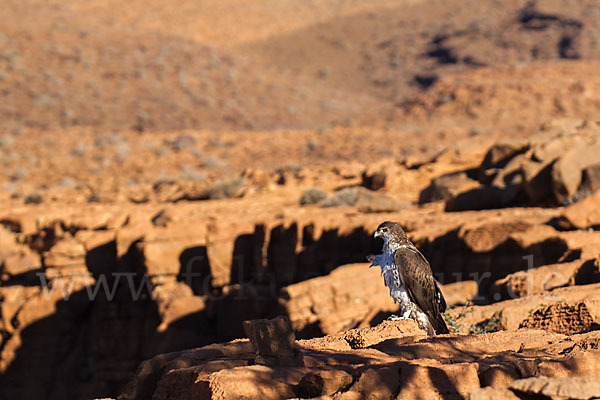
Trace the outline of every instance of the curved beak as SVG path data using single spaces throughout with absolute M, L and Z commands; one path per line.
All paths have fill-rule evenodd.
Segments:
M 381 235 L 380 231 L 376 231 L 373 236 L 375 238 L 380 237 L 378 236 L 382 236 Z

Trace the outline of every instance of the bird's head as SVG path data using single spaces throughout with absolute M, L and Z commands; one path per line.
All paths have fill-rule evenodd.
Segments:
M 392 242 L 396 242 L 401 243 L 407 240 L 406 234 L 402 228 L 399 224 L 394 222 L 388 221 L 381 223 L 375 232 L 374 235 L 375 238 L 380 237 L 384 240 L 384 243 Z

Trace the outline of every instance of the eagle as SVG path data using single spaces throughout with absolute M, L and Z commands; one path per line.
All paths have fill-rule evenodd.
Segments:
M 427 332 L 429 336 L 450 333 L 441 314 L 446 310 L 446 302 L 440 289 L 435 280 L 429 263 L 419 250 L 411 242 L 402 228 L 398 223 L 386 221 L 380 224 L 373 237 L 381 237 L 384 241 L 382 254 L 368 256 L 367 259 L 372 263 L 371 267 L 380 265 L 385 284 L 389 289 L 391 298 L 400 305 L 401 317 L 392 316 L 391 319 L 412 319 L 416 321 L 419 327 Z

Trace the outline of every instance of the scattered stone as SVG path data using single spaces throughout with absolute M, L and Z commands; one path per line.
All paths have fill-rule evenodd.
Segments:
M 514 381 L 509 387 L 516 392 L 525 394 L 546 396 L 553 399 L 556 398 L 581 399 L 585 400 L 600 397 L 600 378 L 596 376 L 568 377 L 552 377 L 540 376 Z
M 57 183 L 57 187 L 58 186 L 65 189 L 73 189 L 76 185 L 77 187 L 77 182 L 74 178 L 70 177 L 64 177 Z
M 168 223 L 172 221 L 172 213 L 165 209 L 163 209 L 160 211 L 151 219 L 153 224 L 154 225 L 158 227 L 166 227 Z
M 321 207 L 354 206 L 361 212 L 366 213 L 373 213 L 397 211 L 407 206 L 397 201 L 392 197 L 382 193 L 377 193 L 361 187 L 352 187 L 339 190 L 333 195 L 320 202 Z
M 482 176 L 487 176 L 487 170 L 492 169 L 497 169 L 505 167 L 509 161 L 517 155 L 525 152 L 529 147 L 528 143 L 518 140 L 511 140 L 506 142 L 495 144 L 488 150 L 480 167 L 480 172 Z
M 582 181 L 578 191 L 579 192 L 589 195 L 600 189 L 600 163 L 583 169 L 582 174 Z
M 381 193 L 377 193 L 369 191 L 361 190 L 358 193 L 358 197 L 355 205 L 360 213 L 374 213 L 393 212 L 398 211 L 409 206 L 409 204 L 399 202 L 391 196 Z
M 582 182 L 583 170 L 598 164 L 598 154 L 600 154 L 600 141 L 593 144 L 587 143 L 583 143 L 578 147 L 567 150 L 554 164 L 552 168 L 552 176 L 553 192 L 558 204 L 564 204 L 575 195 Z
M 199 197 L 212 200 L 232 198 L 242 197 L 243 195 L 246 184 L 244 178 L 234 178 L 220 181 L 215 183 L 204 191 L 204 195 Z
M 593 227 L 600 226 L 600 189 L 593 194 L 567 207 L 563 212 L 558 222 L 559 227 L 566 230 L 571 229 L 587 229 Z
M 330 196 L 321 202 L 320 205 L 323 207 L 353 206 L 358 202 L 359 189 L 356 187 L 352 187 L 350 188 L 344 188 L 340 190 L 336 191 L 334 195 Z
M 600 127 L 596 124 L 583 123 L 566 132 L 562 130 L 545 130 L 525 141 L 521 140 L 497 143 L 490 148 L 478 169 L 479 188 L 468 187 L 458 188 L 457 193 L 447 194 L 446 211 L 476 210 L 524 205 L 554 206 L 567 204 L 582 198 L 600 187 L 600 164 L 597 160 L 597 155 L 600 151 Z M 423 194 L 424 199 L 444 197 L 445 193 L 436 193 L 436 188 L 443 185 L 434 179 Z M 446 177 L 435 178 L 442 181 Z
M 154 194 L 157 200 L 161 202 L 176 202 L 181 200 L 185 197 L 185 193 L 183 188 L 181 184 L 172 180 L 167 180 L 163 181 L 159 181 L 154 184 L 153 187 Z
M 478 182 L 469 178 L 466 172 L 459 172 L 445 175 L 433 179 L 428 187 L 422 190 L 419 196 L 419 202 L 420 204 L 438 201 L 444 201 L 454 197 L 459 193 L 479 186 Z
M 15 140 L 14 136 L 13 136 L 9 134 L 0 134 L 0 148 L 11 148 L 14 144 Z
M 184 165 L 181 172 L 180 177 L 181 180 L 185 181 L 198 182 L 202 182 L 206 181 L 208 176 L 205 172 L 195 168 L 191 167 L 188 165 Z
M 40 204 L 44 202 L 44 199 L 42 195 L 40 194 L 34 193 L 26 196 L 24 200 L 24 204 Z
M 75 157 L 82 158 L 86 156 L 87 152 L 87 147 L 85 144 L 79 143 L 81 144 L 77 144 L 71 151 L 70 154 Z
M 301 205 L 307 205 L 316 204 L 328 197 L 327 193 L 319 189 L 315 188 L 312 188 L 305 190 L 301 197 L 300 202 Z
M 256 363 L 264 365 L 299 366 L 303 365 L 302 355 L 295 345 L 295 337 L 289 319 L 285 317 L 280 316 L 271 320 L 264 319 L 258 320 L 244 321 L 243 328 L 257 352 Z
M 126 141 L 119 141 L 115 146 L 115 152 L 114 156 L 117 161 L 121 162 L 125 160 L 130 156 L 131 152 L 131 148 L 128 142 Z
M 23 167 L 18 167 L 13 170 L 9 172 L 8 171 L 7 177 L 12 181 L 19 181 L 27 177 L 28 173 L 27 169 Z
M 384 188 L 386 184 L 386 173 L 383 171 L 370 172 L 372 171 L 364 170 L 361 177 L 362 179 L 362 186 L 368 189 L 375 191 Z
M 209 156 L 205 158 L 203 162 L 201 163 L 201 167 L 205 168 L 220 169 L 226 168 L 228 165 L 225 161 L 221 160 L 218 156 Z
M 197 140 L 193 136 L 185 135 L 178 135 L 175 139 L 171 140 L 165 139 L 164 144 L 168 146 L 175 151 L 179 152 L 191 147 L 195 146 L 197 144 Z

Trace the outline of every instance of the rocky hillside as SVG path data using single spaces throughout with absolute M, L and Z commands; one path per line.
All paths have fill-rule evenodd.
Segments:
M 455 335 L 427 340 L 411 326 L 402 325 L 401 333 L 408 329 L 416 347 L 437 354 L 437 347 L 486 342 L 488 333 L 502 355 L 523 335 L 523 346 L 534 346 L 529 357 L 538 358 L 540 334 L 553 343 L 572 343 L 574 335 L 582 335 L 582 353 L 595 348 L 586 334 L 600 326 L 595 298 L 600 275 L 599 192 L 583 192 L 597 187 L 596 165 L 574 152 L 592 148 L 562 145 L 566 140 L 581 144 L 596 137 L 596 122 L 581 122 L 545 128 L 527 142 L 498 143 L 489 147 L 475 142 L 418 162 L 412 157 L 366 163 L 350 162 L 283 170 L 247 170 L 228 178 L 208 173 L 200 182 L 175 177 L 150 184 L 106 185 L 103 191 L 92 190 L 94 181 L 33 193 L 5 196 L 0 228 L 2 277 L 1 374 L 3 396 L 30 398 L 83 398 L 118 395 L 141 361 L 162 353 L 183 352 L 157 358 L 188 357 L 188 349 L 248 336 L 242 322 L 285 315 L 296 338 L 307 339 L 328 335 L 339 337 L 367 335 L 378 336 L 380 330 L 398 332 L 388 324 L 364 331 L 347 330 L 377 325 L 395 310 L 377 270 L 368 268 L 365 257 L 381 250 L 371 233 L 382 220 L 398 220 L 428 259 L 451 307 L 446 317 Z M 372 374 L 346 357 L 358 357 L 350 344 L 349 354 L 332 352 L 333 360 L 306 364 L 291 374 L 271 396 L 294 395 L 307 397 L 299 382 L 324 373 L 339 364 L 345 373 L 331 372 L 332 379 L 348 379 L 325 394 L 360 391 L 361 373 Z M 489 189 L 501 195 L 513 186 L 494 186 L 498 176 L 510 176 L 520 185 L 515 193 L 553 200 L 552 207 L 523 206 L 475 211 L 448 212 L 448 204 L 458 200 L 476 210 Z M 210 349 L 210 373 L 236 365 L 258 391 L 280 372 L 256 366 L 248 358 L 249 342 L 233 342 L 245 350 L 222 363 Z M 156 382 L 156 393 L 182 393 L 197 390 L 185 384 L 205 366 L 191 363 L 185 367 L 186 378 L 170 374 L 171 367 L 161 366 L 152 379 L 168 379 L 168 390 Z M 402 364 L 428 375 L 427 357 L 416 356 L 411 364 L 402 351 L 372 355 L 394 377 Z M 460 389 L 458 374 L 449 386 L 461 393 L 490 385 L 482 373 L 502 361 L 491 354 L 484 365 L 465 359 L 473 381 Z M 544 160 L 556 160 L 543 180 L 521 171 L 534 165 L 544 172 Z M 191 151 L 176 147 L 201 138 L 183 136 L 167 144 L 175 155 Z M 569 206 L 556 206 L 562 202 L 562 182 L 575 190 Z M 569 175 L 554 172 L 568 156 L 579 161 L 569 165 Z M 514 374 L 511 379 L 560 375 L 538 372 Z M 549 364 L 567 362 L 560 344 Z M 149 398 L 131 391 L 124 398 Z M 69 160 L 56 158 L 56 170 Z M 315 339 L 318 344 L 342 339 Z M 169 394 L 155 394 L 155 398 L 174 398 Z M 525 176 L 531 176 L 536 185 L 528 185 Z M 324 346 L 317 351 L 342 350 Z M 545 330 L 558 336 L 525 329 Z M 143 365 L 137 374 L 149 373 Z M 31 378 L 43 384 L 30 386 Z M 388 388 L 397 394 L 398 386 Z
M 179 1 L 176 6 L 160 0 L 64 0 L 4 0 L 0 12 L 0 399 L 86 399 L 103 397 L 128 399 L 239 398 L 242 393 L 258 398 L 413 398 L 420 392 L 441 398 L 597 398 L 598 288 L 600 280 L 600 80 L 599 7 L 596 1 L 358 0 L 263 0 Z M 395 309 L 377 269 L 369 269 L 365 257 L 382 249 L 372 232 L 384 220 L 398 221 L 429 261 L 450 307 L 445 316 L 452 334 L 428 339 L 412 323 L 384 321 Z
M 111 0 L 46 2 L 39 0 L 5 0 L 1 13 L 0 40 L 0 87 L 4 100 L 0 106 L 0 128 L 91 126 L 112 129 L 160 130 L 189 128 L 200 129 L 318 129 L 327 126 L 402 123 L 404 113 L 422 113 L 420 91 L 430 89 L 435 93 L 424 102 L 427 113 L 433 108 L 453 109 L 453 118 L 477 119 L 476 125 L 487 125 L 491 116 L 508 122 L 515 114 L 494 115 L 485 103 L 500 102 L 517 113 L 518 118 L 537 124 L 549 116 L 567 115 L 575 105 L 581 118 L 597 110 L 597 62 L 600 58 L 598 2 L 582 0 L 566 4 L 562 0 L 461 1 L 412 0 L 399 3 L 390 0 L 305 2 L 262 0 L 249 3 L 238 0 L 212 2 L 180 1 L 176 8 L 159 1 L 131 0 L 125 5 Z M 573 92 L 579 100 L 575 104 L 562 93 Z M 544 115 L 522 107 L 543 108 Z

